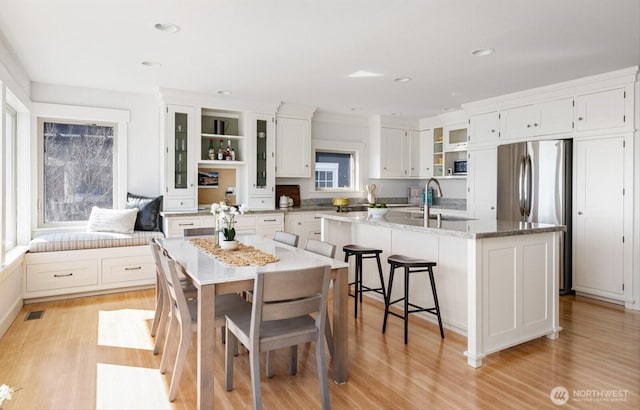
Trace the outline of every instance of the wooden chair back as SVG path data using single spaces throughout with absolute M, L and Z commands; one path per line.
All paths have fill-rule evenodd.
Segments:
M 281 231 L 276 231 L 273 236 L 273 240 L 282 243 L 295 247 L 297 247 L 298 246 L 299 236 L 295 234 L 287 232 Z
M 310 252 L 316 253 L 316 254 L 328 257 L 333 258 L 335 257 L 336 245 L 328 242 L 314 239 L 307 239 L 304 245 L 304 249 Z

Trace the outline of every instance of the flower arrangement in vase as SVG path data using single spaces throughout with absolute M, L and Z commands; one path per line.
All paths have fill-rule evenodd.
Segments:
M 4 400 L 9 400 L 12 398 L 12 394 L 21 389 L 22 388 L 12 388 L 7 385 L 3 384 L 0 387 L 0 410 L 2 407 L 2 403 L 3 405 Z
M 248 211 L 244 204 L 240 205 L 239 207 L 227 205 L 223 203 L 215 203 L 211 205 L 211 213 L 217 216 L 217 223 L 219 231 L 221 232 L 224 238 L 220 243 L 220 247 L 225 250 L 231 250 L 236 249 L 238 245 L 235 239 L 235 217 Z

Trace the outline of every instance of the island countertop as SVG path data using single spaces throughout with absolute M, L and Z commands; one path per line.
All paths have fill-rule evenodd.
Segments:
M 548 232 L 565 231 L 566 227 L 562 225 L 556 225 L 515 221 L 484 219 L 470 219 L 466 220 L 460 219 L 451 220 L 445 219 L 439 223 L 434 219 L 429 220 L 426 226 L 421 213 L 391 210 L 381 217 L 372 217 L 366 212 L 333 213 L 318 212 L 319 216 L 332 220 L 360 224 L 365 224 L 396 229 L 473 239 L 477 239 L 541 233 Z

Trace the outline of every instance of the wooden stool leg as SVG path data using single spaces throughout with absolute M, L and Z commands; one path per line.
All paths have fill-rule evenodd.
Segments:
M 429 271 L 428 271 L 431 284 L 432 292 L 434 300 L 435 305 L 435 309 L 437 316 L 441 338 L 444 339 L 443 325 L 442 324 L 440 312 L 438 299 L 437 296 L 436 288 L 433 271 L 431 267 L 428 267 Z
M 407 344 L 408 342 L 408 330 L 409 308 L 409 267 L 405 266 L 404 271 L 404 343 Z
M 389 281 L 387 289 L 387 294 L 385 300 L 385 310 L 383 322 L 382 333 L 385 333 L 386 329 L 387 319 L 389 314 L 390 300 L 393 281 L 394 276 L 395 266 L 394 264 L 391 264 L 390 267 Z
M 380 258 L 378 253 L 376 253 L 376 259 L 378 267 L 378 272 L 379 274 L 381 287 L 383 295 L 383 299 L 386 300 L 386 294 L 384 280 L 381 263 Z

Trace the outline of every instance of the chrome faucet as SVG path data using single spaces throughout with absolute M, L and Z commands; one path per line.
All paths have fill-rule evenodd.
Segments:
M 425 197 L 424 210 L 423 214 L 425 222 L 429 220 L 431 218 L 430 211 L 430 206 L 428 200 L 428 192 L 429 186 L 431 182 L 435 182 L 437 189 L 435 193 L 436 198 L 437 197 L 442 197 L 442 192 L 441 187 L 438 180 L 432 177 L 426 182 L 425 189 Z

